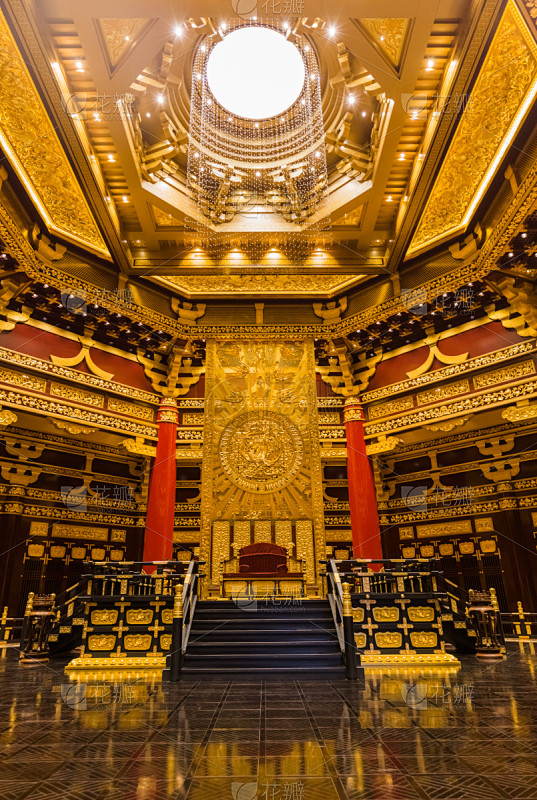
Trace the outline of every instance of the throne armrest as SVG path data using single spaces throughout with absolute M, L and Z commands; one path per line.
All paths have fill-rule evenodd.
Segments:
M 288 564 L 288 568 L 290 572 L 305 572 L 305 564 L 306 558 L 296 558 L 293 556 L 289 555 L 287 560 Z
M 233 573 L 239 571 L 239 565 L 238 560 L 239 562 L 238 556 L 233 556 L 227 559 L 224 559 L 220 562 L 223 573 L 229 572 Z

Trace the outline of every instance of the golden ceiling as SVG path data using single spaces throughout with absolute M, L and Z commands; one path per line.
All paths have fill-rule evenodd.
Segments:
M 308 1 L 305 17 L 290 19 L 295 29 L 312 44 L 319 62 L 329 183 L 310 257 L 293 264 L 289 248 L 293 233 L 266 229 L 267 253 L 257 261 L 248 260 L 248 231 L 237 224 L 236 239 L 227 256 L 216 260 L 197 248 L 196 232 L 188 225 L 193 203 L 185 189 L 192 62 L 203 39 L 232 17 L 231 4 L 222 0 L 199 0 L 173 12 L 163 0 L 152 1 L 148 16 L 125 0 L 73 4 L 70 0 L 43 0 L 30 10 L 8 1 L 0 25 L 1 50 L 0 144 L 49 234 L 116 262 L 126 277 L 148 280 L 187 297 L 332 297 L 374 276 L 393 278 L 404 259 L 465 235 L 484 195 L 533 102 L 537 87 L 537 52 L 533 22 L 524 3 L 510 0 L 501 12 L 494 1 L 441 0 L 436 4 L 410 0 L 382 4 L 382 9 L 393 8 L 393 14 L 380 17 L 378 0 L 363 0 L 357 19 L 355 1 L 341 0 L 335 16 L 329 2 Z

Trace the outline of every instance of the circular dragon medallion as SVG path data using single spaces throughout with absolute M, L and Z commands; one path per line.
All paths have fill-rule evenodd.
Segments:
M 270 493 L 281 489 L 290 483 L 301 467 L 303 456 L 303 441 L 298 428 L 287 416 L 271 411 L 260 410 L 243 413 L 232 420 L 225 428 L 221 436 L 219 445 L 220 457 L 224 472 L 231 482 L 240 488 L 252 493 Z

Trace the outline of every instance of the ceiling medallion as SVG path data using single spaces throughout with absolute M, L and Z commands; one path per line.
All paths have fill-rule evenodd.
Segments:
M 271 493 L 282 489 L 291 482 L 300 469 L 303 459 L 303 441 L 297 426 L 286 415 L 266 410 L 257 410 L 243 413 L 233 419 L 225 428 L 220 438 L 219 447 L 220 458 L 223 469 L 229 480 L 241 489 L 253 493 Z
M 193 65 L 187 177 L 187 185 L 196 208 L 186 223 L 202 236 L 204 250 L 229 252 L 237 238 L 247 239 L 254 257 L 259 257 L 274 236 L 287 235 L 295 251 L 309 247 L 320 228 L 315 219 L 327 189 L 327 170 L 318 61 L 312 47 L 304 36 L 270 22 L 245 23 L 241 21 L 225 31 L 220 30 L 204 38 L 195 55 Z M 323 227 L 329 223 L 324 216 Z

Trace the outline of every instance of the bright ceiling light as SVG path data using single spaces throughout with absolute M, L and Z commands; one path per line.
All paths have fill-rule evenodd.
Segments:
M 281 34 L 271 28 L 257 27 L 243 27 L 233 31 L 214 47 L 207 62 L 207 78 L 210 90 L 221 105 L 234 115 L 249 119 L 265 119 L 281 114 L 297 100 L 303 88 L 305 80 L 305 66 L 299 50 Z

